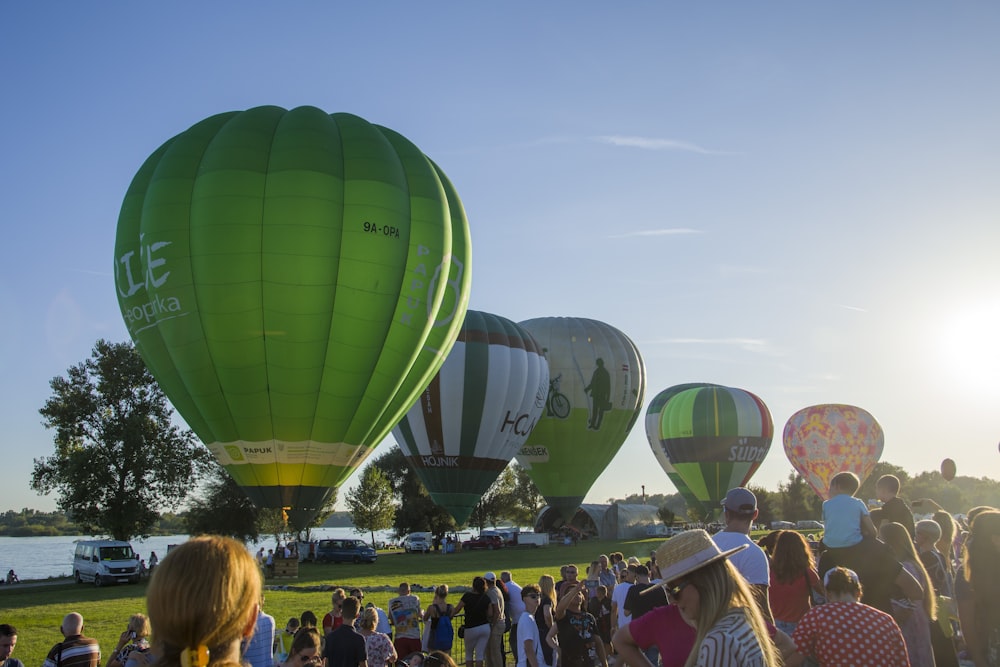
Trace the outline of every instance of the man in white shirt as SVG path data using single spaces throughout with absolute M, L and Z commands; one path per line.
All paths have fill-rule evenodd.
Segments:
M 534 614 L 539 604 L 540 596 L 540 587 L 535 584 L 528 584 L 520 592 L 519 598 L 523 601 L 523 609 L 517 623 L 523 628 L 515 643 L 513 632 L 512 631 L 511 645 L 514 650 L 517 667 L 548 667 L 545 662 L 537 626 L 534 620 Z M 511 602 L 513 607 L 514 597 L 512 593 Z
M 618 628 L 626 626 L 630 621 L 630 617 L 625 615 L 624 607 L 628 592 L 635 580 L 635 566 L 627 566 L 623 571 L 623 579 L 614 588 L 612 594 L 612 637 Z
M 743 576 L 750 586 L 761 611 L 769 622 L 772 620 L 768 599 L 769 581 L 769 565 L 766 554 L 749 536 L 752 524 L 758 515 L 757 501 L 755 495 L 748 489 L 740 487 L 729 490 L 723 501 L 725 528 L 714 535 L 713 539 L 723 552 L 744 544 L 749 547 L 730 557 L 729 561 Z
M 508 641 L 512 651 L 516 645 L 519 620 L 525 609 L 525 605 L 521 597 L 522 587 L 513 581 L 511 571 L 502 571 L 500 574 L 501 581 L 503 581 L 509 596 L 509 608 L 508 613 L 511 620 L 511 626 Z

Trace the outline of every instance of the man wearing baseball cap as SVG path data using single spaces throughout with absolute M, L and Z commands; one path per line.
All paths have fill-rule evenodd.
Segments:
M 485 661 L 485 667 L 503 667 L 505 662 L 503 647 L 503 637 L 505 630 L 505 603 L 502 593 L 497 586 L 497 578 L 495 572 L 485 572 L 484 577 L 486 584 L 486 593 L 491 605 L 491 630 L 486 650 Z
M 769 564 L 765 553 L 749 536 L 753 521 L 758 517 L 757 499 L 750 490 L 743 487 L 737 487 L 730 490 L 722 502 L 725 528 L 714 535 L 713 539 L 723 552 L 746 544 L 746 548 L 730 557 L 730 561 L 749 584 L 762 613 L 768 622 L 772 621 L 768 597 L 769 581 Z

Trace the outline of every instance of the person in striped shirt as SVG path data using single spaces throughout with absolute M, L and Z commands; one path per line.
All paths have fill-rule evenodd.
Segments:
M 676 606 L 684 620 L 695 628 L 696 635 L 693 648 L 685 661 L 685 667 L 778 667 L 782 662 L 777 648 L 772 640 L 765 620 L 747 582 L 728 560 L 731 555 L 747 548 L 742 544 L 723 552 L 704 530 L 689 530 L 668 540 L 657 551 L 657 562 L 661 569 L 663 585 L 671 602 Z
M 99 667 L 101 662 L 101 654 L 99 645 L 96 639 L 83 636 L 83 616 L 76 612 L 65 615 L 60 628 L 65 640 L 56 644 L 49 652 L 42 667 Z

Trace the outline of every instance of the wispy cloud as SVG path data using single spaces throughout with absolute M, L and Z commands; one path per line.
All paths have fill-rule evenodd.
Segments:
M 843 304 L 839 304 L 839 307 L 849 310 L 859 312 L 868 312 L 868 310 L 864 308 L 860 307 Z
M 705 231 L 690 228 L 663 228 L 659 229 L 641 230 L 619 234 L 611 235 L 607 238 L 622 238 L 645 237 L 673 236 L 680 235 L 703 234 Z
M 594 137 L 592 140 L 616 146 L 638 148 L 646 150 L 691 152 L 706 155 L 727 155 L 732 153 L 705 148 L 690 142 L 667 139 L 622 135 L 604 135 Z
M 763 339 L 743 338 L 736 337 L 728 338 L 699 338 L 695 337 L 685 338 L 678 337 L 674 338 L 659 339 L 655 342 L 662 344 L 708 345 L 737 346 L 743 348 L 748 348 L 763 347 L 767 345 L 767 341 Z
M 672 346 L 688 346 L 705 350 L 712 349 L 717 349 L 733 348 L 770 357 L 779 357 L 783 356 L 782 350 L 774 346 L 770 340 L 763 339 L 740 337 L 670 337 L 642 341 L 643 345 Z

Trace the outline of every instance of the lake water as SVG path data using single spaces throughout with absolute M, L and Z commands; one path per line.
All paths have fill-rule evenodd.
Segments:
M 70 576 L 72 572 L 72 562 L 76 541 L 84 539 L 97 539 L 84 536 L 47 536 L 43 537 L 0 537 L 0 575 L 4 575 L 12 568 L 21 580 L 66 576 Z M 160 558 L 166 555 L 168 546 L 182 543 L 188 539 L 188 535 L 152 536 L 146 540 L 132 540 L 133 549 L 148 561 L 150 553 L 155 551 Z M 358 534 L 352 527 L 315 528 L 311 532 L 313 539 L 348 538 L 358 538 L 367 541 L 371 539 L 370 533 Z M 247 546 L 254 554 L 259 547 L 274 548 L 273 539 Z M 376 531 L 375 536 L 377 540 L 390 540 L 390 533 Z

